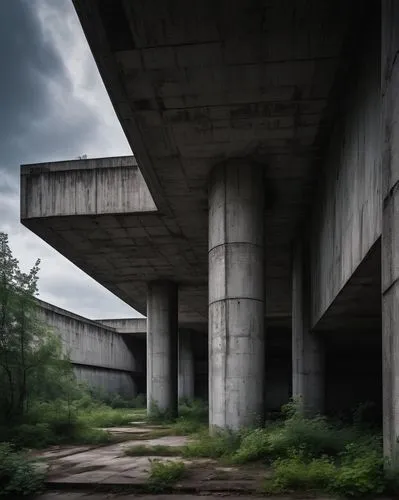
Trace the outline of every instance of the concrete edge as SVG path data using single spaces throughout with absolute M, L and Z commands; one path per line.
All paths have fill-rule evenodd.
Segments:
M 51 162 L 43 162 L 31 164 L 22 164 L 20 167 L 20 175 L 30 175 L 36 173 L 59 171 L 79 170 L 82 169 L 86 170 L 106 168 L 131 167 L 135 167 L 139 169 L 136 158 L 132 155 L 128 156 L 101 157 L 81 159 L 62 160 Z

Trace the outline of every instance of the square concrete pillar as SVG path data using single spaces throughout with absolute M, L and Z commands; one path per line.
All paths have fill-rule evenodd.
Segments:
M 398 443 L 399 431 L 399 57 L 399 3 L 391 0 L 382 0 L 382 11 L 381 82 L 382 104 L 381 127 L 382 163 L 381 167 L 382 177 L 382 239 L 381 243 L 382 265 L 382 344 L 383 366 L 383 422 L 384 454 L 389 460 L 391 466 L 395 468 L 399 465 L 399 447 Z
M 180 401 L 182 399 L 190 401 L 194 399 L 194 385 L 195 375 L 194 356 L 191 338 L 191 331 L 187 329 L 179 329 L 179 348 L 178 371 L 178 396 Z
M 147 312 L 147 409 L 149 414 L 155 405 L 160 411 L 172 416 L 177 416 L 178 398 L 178 315 L 177 284 L 170 282 L 157 281 L 148 283 Z
M 299 240 L 294 247 L 293 254 L 292 277 L 292 357 L 293 397 L 299 400 L 304 414 L 311 415 L 322 413 L 324 409 L 324 346 L 319 334 L 313 333 L 310 328 L 310 297 L 309 254 L 303 240 Z

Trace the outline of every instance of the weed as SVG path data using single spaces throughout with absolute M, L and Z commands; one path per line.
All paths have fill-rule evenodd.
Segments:
M 185 473 L 185 465 L 183 462 L 150 460 L 151 467 L 147 485 L 149 490 L 154 493 L 159 493 L 167 491 L 171 489 L 173 485 L 183 477 Z
M 241 442 L 242 436 L 240 433 L 231 431 L 219 431 L 211 436 L 206 432 L 199 434 L 196 440 L 187 444 L 183 451 L 183 455 L 188 457 L 223 458 L 227 458 L 234 454 L 239 447 Z
M 181 456 L 182 452 L 181 448 L 176 446 L 154 445 L 155 446 L 145 445 L 138 445 L 127 448 L 124 453 L 129 456 Z

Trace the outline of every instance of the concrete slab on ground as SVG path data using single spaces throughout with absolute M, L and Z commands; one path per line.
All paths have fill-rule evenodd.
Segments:
M 47 488 L 56 489 L 106 490 L 114 488 L 131 488 L 136 491 L 146 486 L 149 477 L 150 467 L 150 461 L 156 459 L 162 461 L 181 461 L 185 463 L 187 472 L 185 477 L 174 486 L 175 492 L 242 492 L 257 493 L 268 470 L 263 466 L 256 465 L 235 467 L 227 467 L 213 460 L 196 458 L 188 459 L 177 456 L 170 457 L 148 456 L 125 456 L 125 450 L 130 447 L 138 445 L 143 446 L 154 446 L 158 445 L 174 447 L 184 446 L 190 438 L 183 436 L 167 436 L 153 439 L 130 440 L 106 446 L 88 448 L 84 447 L 67 447 L 66 449 L 48 450 L 35 455 L 44 459 L 48 467 Z

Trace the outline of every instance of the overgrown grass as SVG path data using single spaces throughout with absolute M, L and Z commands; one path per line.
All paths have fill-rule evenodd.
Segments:
M 182 448 L 177 446 L 153 445 L 137 445 L 125 449 L 125 455 L 132 456 L 153 456 L 157 457 L 174 456 L 182 456 Z
M 124 409 L 126 408 L 115 409 L 102 405 L 97 407 L 93 407 L 85 411 L 78 410 L 78 420 L 90 427 L 102 428 L 107 427 L 116 427 L 128 425 L 135 420 L 145 417 L 145 413 L 142 411 L 134 409 Z
M 154 493 L 168 492 L 184 475 L 186 470 L 184 462 L 178 461 L 167 461 L 151 460 L 151 467 L 147 485 L 149 490 Z
M 195 457 L 219 459 L 220 458 L 230 458 L 239 449 L 243 434 L 229 431 L 221 431 L 211 435 L 206 431 L 197 435 L 195 440 L 192 442 L 187 444 L 183 450 L 183 456 L 188 457 Z

